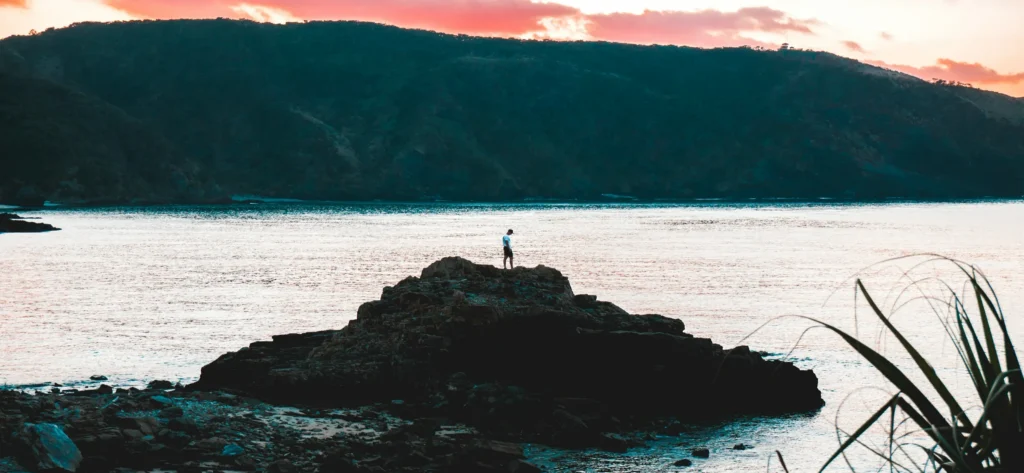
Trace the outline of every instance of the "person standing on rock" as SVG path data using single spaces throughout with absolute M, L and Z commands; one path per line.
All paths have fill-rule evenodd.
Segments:
M 504 256 L 503 263 L 503 267 L 506 269 L 510 268 L 505 264 L 507 263 L 514 269 L 514 255 L 511 246 L 511 235 L 513 235 L 513 230 L 509 229 L 507 233 L 502 237 L 503 245 Z

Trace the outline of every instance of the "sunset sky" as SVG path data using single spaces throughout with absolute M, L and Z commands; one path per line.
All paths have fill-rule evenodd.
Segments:
M 787 41 L 796 47 L 828 51 L 911 73 L 926 79 L 938 78 L 961 81 L 1016 96 L 1024 96 L 1024 0 L 561 0 L 546 2 L 523 0 L 0 0 L 0 37 L 63 26 L 80 21 L 104 21 L 140 18 L 191 18 L 230 17 L 279 22 L 309 20 L 350 19 L 382 22 L 401 26 L 480 35 L 604 40 L 648 44 L 675 44 L 704 47 L 750 45 L 776 46 Z

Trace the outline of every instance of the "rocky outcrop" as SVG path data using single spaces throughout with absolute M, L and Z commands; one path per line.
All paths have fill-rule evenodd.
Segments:
M 282 408 L 226 393 L 123 389 L 29 393 L 0 391 L 0 473 L 44 472 L 107 473 L 113 471 L 225 471 L 389 473 L 461 472 L 530 473 L 541 471 L 527 461 L 521 445 L 487 439 L 465 426 L 406 421 L 388 413 L 385 406 L 365 406 L 357 409 L 331 410 Z
M 61 230 L 60 229 L 44 223 L 26 221 L 21 217 L 15 214 L 7 213 L 0 213 L 0 233 L 35 233 Z
M 611 450 L 624 449 L 623 441 L 611 435 L 661 422 L 708 420 L 743 414 L 766 414 L 815 410 L 823 404 L 814 374 L 782 361 L 768 361 L 744 346 L 728 350 L 707 340 L 686 334 L 683 321 L 655 315 L 632 315 L 613 304 L 573 293 L 568 279 L 555 269 L 544 267 L 506 271 L 448 257 L 427 267 L 419 278 L 411 277 L 384 289 L 381 299 L 361 305 L 356 319 L 341 331 L 279 336 L 227 355 L 203 368 L 201 379 L 191 389 L 231 389 L 277 402 L 340 406 L 393 401 L 413 416 L 441 416 L 462 421 L 499 436 L 517 431 L 516 438 L 565 446 L 603 446 Z

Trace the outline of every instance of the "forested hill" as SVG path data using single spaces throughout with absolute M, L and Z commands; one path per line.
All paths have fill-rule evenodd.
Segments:
M 1024 195 L 1024 102 L 999 94 L 929 83 L 825 53 L 639 46 L 586 42 L 537 42 L 456 36 L 352 22 L 309 23 L 280 26 L 239 21 L 213 20 L 88 24 L 0 41 L 0 202 L 47 199 L 67 202 L 204 201 L 240 194 L 313 199 L 388 199 L 515 200 L 525 198 L 592 199 L 609 193 L 647 198 L 747 197 L 940 198 Z

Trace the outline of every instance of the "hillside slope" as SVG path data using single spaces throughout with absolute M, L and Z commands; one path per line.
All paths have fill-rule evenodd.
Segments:
M 1021 196 L 1024 192 L 1024 122 L 1014 118 L 1016 99 L 994 94 L 968 101 L 960 90 L 930 84 L 825 53 L 637 46 L 603 43 L 534 42 L 455 36 L 351 22 L 272 25 L 223 20 L 83 24 L 30 37 L 14 37 L 0 42 L 0 71 L 62 85 L 124 112 L 126 130 L 139 126 L 165 145 L 155 152 L 104 145 L 113 164 L 129 156 L 150 166 L 143 170 L 110 165 L 108 180 L 142 182 L 124 173 L 148 173 L 149 180 L 170 179 L 181 162 L 191 166 L 187 185 L 112 192 L 101 184 L 79 191 L 78 198 L 128 197 L 179 200 L 184 189 L 193 200 L 232 193 L 315 199 L 408 199 L 429 198 L 501 200 L 531 197 L 594 198 L 607 193 L 649 198 L 837 197 L 841 198 Z M 41 156 L 63 153 L 62 161 L 99 138 L 66 135 L 67 124 L 82 121 L 58 110 L 38 111 L 49 118 L 36 135 L 8 131 L 27 143 L 60 143 L 66 150 L 23 144 L 31 152 L 5 153 L 2 160 L 23 163 L 14 174 L 5 177 L 0 202 L 30 185 L 47 198 L 61 195 L 62 170 L 40 166 Z
M 115 107 L 94 98 L 50 82 L 0 72 L 0 196 L 4 202 L 39 206 L 44 200 L 71 202 L 185 201 L 204 195 L 203 183 L 197 182 L 195 166 L 174 153 L 162 137 Z

